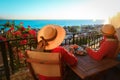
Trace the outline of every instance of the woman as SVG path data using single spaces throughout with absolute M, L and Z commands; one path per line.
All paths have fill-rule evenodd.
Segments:
M 92 49 L 88 47 L 86 49 L 87 53 L 94 59 L 97 60 L 101 60 L 105 57 L 110 58 L 114 58 L 115 52 L 117 50 L 118 46 L 118 40 L 116 36 L 115 35 L 116 32 L 114 26 L 110 24 L 105 24 L 104 26 L 103 24 L 101 31 L 104 37 L 100 44 L 100 46 L 99 50 L 95 51 Z
M 42 51 L 48 51 L 52 53 L 50 54 L 54 54 L 56 52 L 61 53 L 62 58 L 62 62 L 66 62 L 64 63 L 68 64 L 72 66 L 75 66 L 77 63 L 77 59 L 73 54 L 69 52 L 61 46 L 59 46 L 62 42 L 63 41 L 65 36 L 65 32 L 64 28 L 61 27 L 56 25 L 48 25 L 44 27 L 38 32 L 37 40 L 38 38 L 38 43 L 37 50 Z M 40 80 L 61 80 L 61 78 L 59 77 L 48 77 L 41 75 L 39 75 Z

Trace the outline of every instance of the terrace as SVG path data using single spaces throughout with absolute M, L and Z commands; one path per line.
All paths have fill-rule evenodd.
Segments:
M 37 45 L 36 33 L 29 27 L 25 30 L 25 28 L 20 24 L 19 26 L 15 26 L 15 24 L 11 25 L 12 24 L 3 25 L 6 27 L 10 27 L 10 29 L 7 33 L 3 33 L 3 31 L 1 31 L 3 34 L 7 39 L 8 40 L 4 40 L 4 39 L 0 41 L 0 80 L 29 80 L 33 80 L 32 76 L 29 71 L 27 65 L 25 55 L 24 55 L 26 50 L 32 50 L 36 49 Z M 74 44 L 76 44 L 80 46 L 84 45 L 88 45 L 90 47 L 94 49 L 98 49 L 99 47 L 100 40 L 102 39 L 102 35 L 99 33 L 87 33 L 85 32 L 84 34 L 78 33 L 69 33 L 68 31 L 69 34 L 64 40 L 61 45 L 62 46 Z M 110 71 L 111 74 L 106 75 L 108 76 L 114 73 L 115 74 L 120 74 L 120 68 L 118 67 L 114 69 L 109 69 L 113 71 Z M 72 75 L 69 80 L 74 80 L 78 78 L 76 74 L 75 74 L 71 71 L 69 72 L 73 74 Z M 18 29 L 15 31 L 14 32 L 13 26 L 17 27 Z M 101 79 L 104 80 L 110 80 L 108 79 Z M 14 34 L 12 33 L 13 31 L 14 33 Z M 115 77 L 114 75 L 113 77 Z M 120 78 L 118 79 L 119 80 Z
M 34 80 L 33 79 L 27 67 L 27 66 L 24 55 L 25 50 L 32 50 L 36 48 L 37 44 L 37 39 L 33 38 L 20 38 L 22 39 L 17 39 L 4 41 L 0 41 L 0 52 L 2 53 L 0 53 L 3 60 L 0 62 L 0 80 L 28 80 L 26 79 L 30 80 Z M 74 36 L 79 34 L 73 34 L 72 39 L 68 39 L 70 38 L 64 40 L 62 44 L 62 46 L 67 45 L 73 44 L 77 44 L 81 46 L 82 45 L 87 45 L 94 49 L 97 49 L 99 47 L 99 43 L 102 38 L 103 37 L 99 34 L 96 35 L 96 34 L 85 36 Z M 112 74 L 111 79 L 113 75 L 112 75 L 113 73 L 116 74 L 115 77 L 119 74 L 120 74 L 120 70 L 117 66 L 117 68 L 113 69 L 113 71 L 108 71 L 110 72 L 108 76 L 107 74 L 107 78 L 110 74 L 111 76 Z M 19 44 L 20 41 L 24 41 L 25 40 L 29 43 L 25 44 Z M 74 80 L 76 78 L 77 78 L 75 74 L 74 73 L 71 79 Z M 110 80 L 108 79 L 101 79 L 104 80 Z M 119 80 L 120 78 L 118 79 L 116 80 Z M 110 70 L 112 70 L 111 68 Z

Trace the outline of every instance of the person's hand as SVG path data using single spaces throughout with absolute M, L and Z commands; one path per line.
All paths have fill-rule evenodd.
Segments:
M 86 53 L 90 47 L 86 47 L 85 49 Z
M 74 48 L 69 48 L 69 52 L 72 54 L 74 54 L 75 53 Z

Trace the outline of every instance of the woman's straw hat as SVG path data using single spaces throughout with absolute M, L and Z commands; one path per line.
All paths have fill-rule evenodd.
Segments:
M 45 48 L 43 49 L 48 50 L 49 50 L 53 49 L 61 44 L 65 37 L 66 33 L 63 27 L 56 25 L 46 25 L 48 26 L 44 26 L 39 32 L 38 30 L 38 37 L 37 35 L 38 42 L 40 42 L 44 41 L 46 43 L 48 44 L 45 44 Z
M 104 24 L 106 25 L 103 25 L 101 30 L 103 34 L 109 36 L 114 35 L 116 31 L 113 25 L 109 24 Z

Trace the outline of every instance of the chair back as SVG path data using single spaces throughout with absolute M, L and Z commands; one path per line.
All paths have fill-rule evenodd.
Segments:
M 61 58 L 60 53 L 54 53 L 46 52 L 32 51 L 27 51 L 26 54 L 27 52 L 26 56 L 27 54 L 27 59 L 26 59 L 29 64 L 30 62 L 31 67 L 33 70 L 35 74 L 39 74 L 44 76 L 53 77 L 61 77 L 61 59 L 60 61 Z

